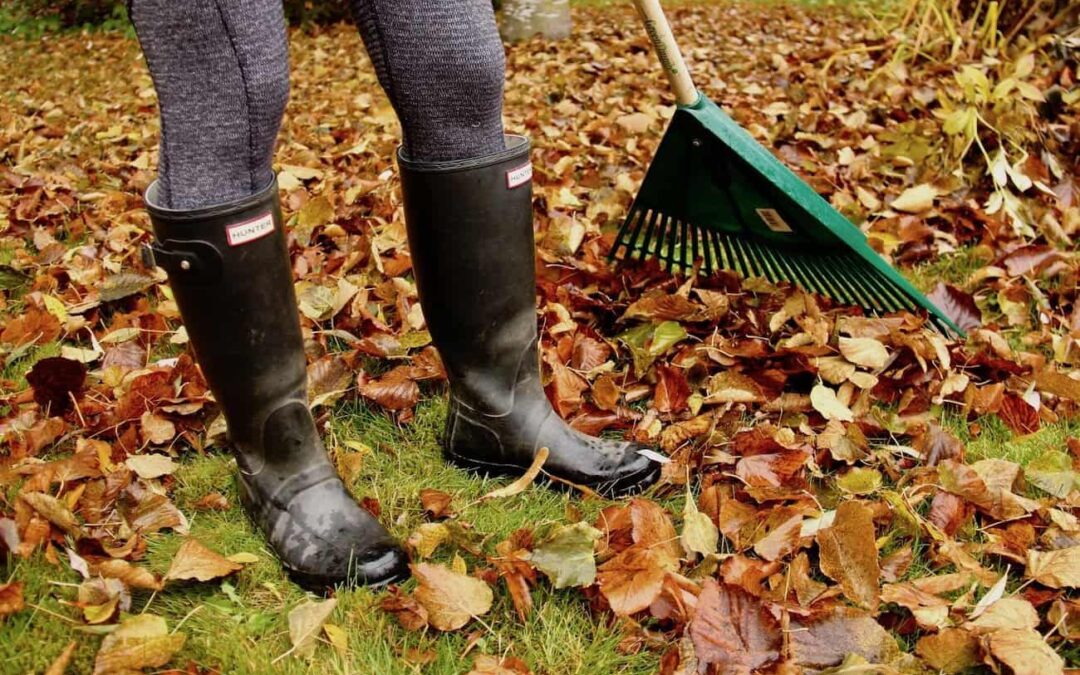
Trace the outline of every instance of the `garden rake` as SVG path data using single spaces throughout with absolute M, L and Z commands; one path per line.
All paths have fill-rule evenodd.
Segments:
M 610 258 L 658 258 L 671 270 L 689 271 L 700 259 L 707 275 L 720 268 L 736 271 L 745 277 L 760 276 L 774 282 L 785 281 L 875 313 L 925 309 L 940 330 L 964 335 L 957 325 L 869 247 L 865 235 L 695 87 L 658 0 L 633 0 L 673 89 L 678 106 L 630 210 L 617 236 Z

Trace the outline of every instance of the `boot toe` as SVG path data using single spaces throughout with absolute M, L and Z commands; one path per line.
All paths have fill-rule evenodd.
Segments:
M 286 507 L 270 513 L 263 511 L 269 541 L 291 578 L 306 590 L 322 593 L 338 585 L 379 587 L 408 578 L 408 557 L 378 521 L 355 502 L 339 479 L 335 478 L 313 485 L 293 496 Z
M 608 476 L 599 480 L 593 487 L 601 495 L 607 497 L 616 497 L 640 493 L 652 485 L 659 479 L 661 472 L 661 464 L 640 452 L 646 448 L 634 442 L 620 443 L 622 460 Z

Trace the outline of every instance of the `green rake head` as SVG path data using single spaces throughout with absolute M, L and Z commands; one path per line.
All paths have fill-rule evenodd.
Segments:
M 960 328 L 867 245 L 865 235 L 702 94 L 694 105 L 679 106 L 612 249 L 611 257 L 625 259 L 656 257 L 674 271 L 689 271 L 699 259 L 706 273 L 723 268 L 748 276 L 762 276 L 774 282 L 787 281 L 813 292 L 878 313 L 901 310 L 926 310 L 939 329 L 963 336 Z

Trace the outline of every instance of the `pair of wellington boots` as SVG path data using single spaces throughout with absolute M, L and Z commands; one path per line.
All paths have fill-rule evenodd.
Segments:
M 258 193 L 238 202 L 193 210 L 176 210 L 160 207 L 156 183 L 147 190 L 146 202 L 157 240 L 151 247 L 155 264 L 165 269 L 198 361 L 224 413 L 238 467 L 242 503 L 296 583 L 319 592 L 340 584 L 384 585 L 408 577 L 408 558 L 380 523 L 353 500 L 328 458 L 307 405 L 305 356 L 275 180 Z M 567 426 L 552 409 L 540 383 L 535 306 L 535 270 L 528 140 L 508 135 L 504 152 L 464 161 L 431 163 L 413 161 L 398 152 L 412 262 L 424 316 L 450 377 L 450 404 L 443 445 L 444 459 L 463 468 L 488 475 L 521 475 L 531 464 L 539 447 L 550 448 L 544 472 L 609 496 L 638 492 L 657 480 L 660 466 L 635 444 L 588 437 Z

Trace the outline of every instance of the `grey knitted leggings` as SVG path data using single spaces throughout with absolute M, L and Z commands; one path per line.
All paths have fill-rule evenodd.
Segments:
M 129 0 L 129 10 L 157 91 L 161 114 L 159 177 L 164 207 L 191 208 L 227 202 L 259 191 L 271 178 L 274 145 L 289 92 L 287 42 L 281 0 Z M 381 83 L 402 123 L 406 153 L 415 159 L 432 161 L 471 158 L 503 149 L 502 106 L 504 57 L 490 0 L 351 0 L 357 24 Z

